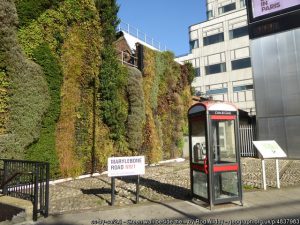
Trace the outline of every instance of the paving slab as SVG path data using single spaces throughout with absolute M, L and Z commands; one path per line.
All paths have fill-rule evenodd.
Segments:
M 279 190 L 275 189 L 264 191 L 246 192 L 244 195 L 244 206 L 239 205 L 239 203 L 219 205 L 210 210 L 204 203 L 196 204 L 195 201 L 179 200 L 175 200 L 146 203 L 136 205 L 116 206 L 118 207 L 109 206 L 93 211 L 82 211 L 66 214 L 51 216 L 45 219 L 41 219 L 35 224 L 46 225 L 53 225 L 57 224 L 64 225 L 72 224 L 77 225 L 84 224 L 229 224 L 300 224 L 300 186 L 285 188 Z

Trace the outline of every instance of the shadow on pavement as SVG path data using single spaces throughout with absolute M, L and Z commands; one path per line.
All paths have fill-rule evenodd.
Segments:
M 92 195 L 90 194 L 94 195 L 99 196 L 97 195 L 105 194 L 109 194 L 111 193 L 111 189 L 109 188 L 95 188 L 91 189 L 81 189 L 82 193 L 85 194 Z
M 106 195 L 111 194 L 111 189 L 109 188 L 102 188 L 104 187 L 100 188 L 85 189 L 81 189 L 82 193 L 85 194 L 89 195 L 93 195 L 103 200 L 108 204 L 111 204 L 111 201 L 104 197 L 103 195 Z
M 146 178 L 142 178 L 141 176 L 140 181 L 140 185 L 150 188 L 158 193 L 173 197 L 173 198 L 181 200 L 191 200 L 190 194 L 190 190 L 187 189 L 179 186 L 171 185 L 173 184 L 162 183 L 152 179 Z M 184 216 L 189 219 L 193 219 L 193 220 L 197 219 L 196 217 L 172 206 L 163 202 L 151 199 L 144 195 L 140 194 L 140 197 L 145 199 L 150 202 L 162 205 Z M 121 180 L 128 183 L 134 183 L 136 182 L 136 178 L 132 177 L 122 177 Z M 130 190 L 126 190 L 134 194 L 135 194 L 135 192 Z
M 140 185 L 143 186 L 147 187 L 160 194 L 161 194 L 172 197 L 172 198 L 182 200 L 189 200 L 191 199 L 190 190 L 186 188 L 171 184 L 165 183 L 160 182 L 149 178 L 146 178 L 140 177 Z M 128 183 L 134 183 L 136 182 L 136 178 L 132 177 L 122 177 L 121 180 Z

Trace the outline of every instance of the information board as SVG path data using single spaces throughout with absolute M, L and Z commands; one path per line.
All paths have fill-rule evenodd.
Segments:
M 266 15 L 272 13 L 284 10 L 295 6 L 300 5 L 300 0 L 252 0 L 252 4 L 253 18 Z
M 254 146 L 255 146 L 261 155 L 263 159 L 274 158 L 283 158 L 288 156 L 286 154 L 277 143 L 277 142 L 273 140 L 269 140 L 267 141 L 253 141 Z
M 127 176 L 140 175 L 145 174 L 145 157 L 143 156 L 134 156 L 130 157 L 112 157 L 108 158 L 108 176 L 110 177 Z

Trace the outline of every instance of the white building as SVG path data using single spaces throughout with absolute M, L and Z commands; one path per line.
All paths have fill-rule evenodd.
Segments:
M 249 41 L 247 23 L 247 16 L 245 2 L 244 0 L 207 0 L 207 13 L 208 21 L 189 26 L 190 50 L 190 54 L 178 57 L 176 61 L 181 62 L 190 61 L 196 69 L 196 76 L 192 84 L 195 90 L 198 95 L 211 96 L 216 100 L 222 100 L 232 102 L 242 109 L 253 115 L 255 111 L 252 71 L 250 59 Z

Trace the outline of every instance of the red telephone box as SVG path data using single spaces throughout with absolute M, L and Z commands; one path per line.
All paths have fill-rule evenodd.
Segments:
M 233 104 L 222 102 L 210 101 L 206 101 L 195 104 L 188 110 L 189 127 L 190 161 L 191 191 L 193 196 L 210 204 L 211 207 L 216 204 L 238 201 L 242 204 L 242 193 L 241 176 L 238 126 L 239 128 L 238 115 L 238 110 Z

